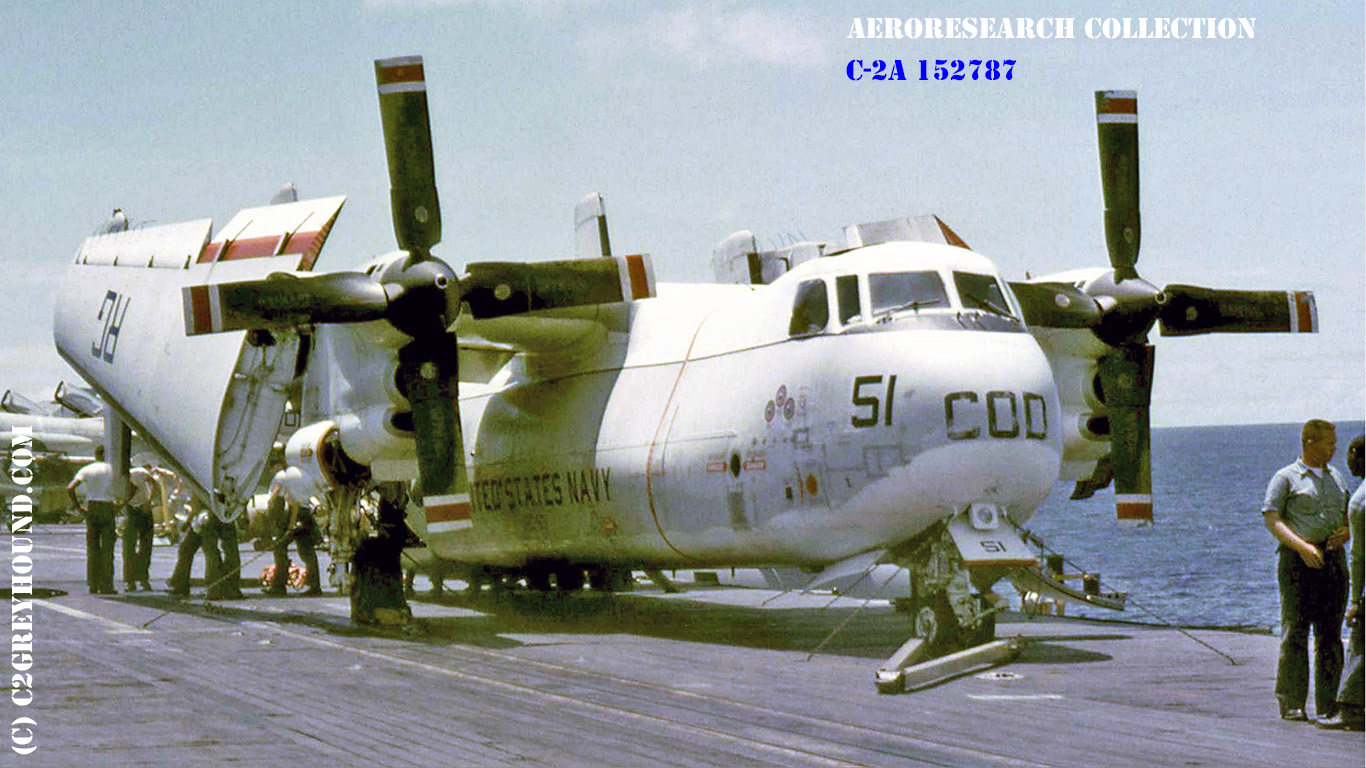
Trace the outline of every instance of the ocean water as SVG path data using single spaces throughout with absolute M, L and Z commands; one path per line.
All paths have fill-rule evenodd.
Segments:
M 1107 489 L 1084 501 L 1070 501 L 1071 484 L 1060 484 L 1027 526 L 1055 551 L 1068 557 L 1070 571 L 1100 572 L 1103 589 L 1129 592 L 1130 606 L 1122 613 L 1068 605 L 1068 614 L 1203 627 L 1235 627 L 1279 631 L 1279 602 L 1276 580 L 1275 541 L 1264 527 L 1261 505 L 1271 474 L 1299 456 L 1299 423 L 1154 429 L 1152 439 L 1154 526 L 1123 530 L 1115 521 L 1112 490 Z M 1363 433 L 1363 422 L 1337 423 L 1338 451 L 1332 463 L 1348 479 L 1349 493 L 1358 482 L 1345 468 L 1346 447 L 1351 438 Z

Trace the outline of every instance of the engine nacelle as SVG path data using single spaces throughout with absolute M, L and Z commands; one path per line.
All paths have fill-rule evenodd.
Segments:
M 357 484 L 368 476 L 368 469 L 351 458 L 343 448 L 336 423 L 329 420 L 313 423 L 300 428 L 289 439 L 285 446 L 285 458 L 288 464 L 299 468 L 320 496 L 327 490 L 334 487 Z
M 1091 476 L 1099 459 L 1110 451 L 1108 420 L 1098 381 L 1098 359 L 1109 350 L 1089 329 L 1056 329 L 1030 328 L 1048 358 L 1058 390 L 1061 412 L 1061 424 L 1064 448 L 1060 479 L 1074 481 Z

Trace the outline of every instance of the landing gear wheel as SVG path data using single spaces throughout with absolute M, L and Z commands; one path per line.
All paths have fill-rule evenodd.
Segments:
M 996 618 L 995 613 L 982 617 L 979 623 L 968 632 L 968 646 L 973 646 L 985 644 L 995 640 Z
M 953 648 L 958 632 L 957 620 L 946 595 L 941 593 L 931 597 L 922 604 L 913 616 L 913 635 L 924 639 L 927 649 L 937 655 L 942 654 Z
M 467 584 L 467 595 L 471 597 L 478 597 L 486 585 L 490 585 L 494 580 L 490 573 L 486 569 L 476 567 L 470 572 Z
M 556 568 L 555 573 L 556 589 L 561 592 L 576 592 L 583 589 L 585 582 L 585 570 L 581 567 L 565 565 Z
M 551 587 L 550 571 L 542 567 L 532 567 L 527 570 L 525 574 L 525 579 L 527 587 L 532 590 L 539 592 L 546 592 L 550 591 Z

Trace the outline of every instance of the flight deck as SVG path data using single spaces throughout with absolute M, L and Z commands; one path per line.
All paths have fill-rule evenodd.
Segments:
M 61 591 L 34 608 L 33 704 L 7 707 L 9 720 L 24 715 L 36 721 L 36 751 L 24 757 L 5 749 L 0 765 L 615 765 L 1229 765 L 1326 766 L 1363 765 L 1366 743 L 1361 733 L 1331 732 L 1278 719 L 1273 693 L 1277 639 L 1269 635 L 1210 630 L 1188 631 L 1115 622 L 1002 615 L 997 636 L 1029 638 L 1015 662 L 952 679 L 914 693 L 879 695 L 873 672 L 907 637 L 908 620 L 883 602 L 683 583 L 674 595 L 643 582 L 634 592 L 606 596 L 585 592 L 560 597 L 530 593 L 472 600 L 453 588 L 437 599 L 420 594 L 411 601 L 415 620 L 408 629 L 364 630 L 351 625 L 345 598 L 267 597 L 250 588 L 243 600 L 206 603 L 200 579 L 190 600 L 165 593 L 175 548 L 155 547 L 152 591 L 95 597 L 85 592 L 84 530 L 76 525 L 35 526 L 33 558 L 37 588 Z M 271 559 L 243 546 L 244 574 L 256 575 Z

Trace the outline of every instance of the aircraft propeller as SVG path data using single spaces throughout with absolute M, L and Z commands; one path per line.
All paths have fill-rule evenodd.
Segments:
M 432 140 L 423 64 L 420 55 L 376 60 L 375 71 L 391 186 L 391 206 L 396 239 L 410 257 L 381 275 L 381 283 L 403 287 L 392 302 L 394 326 L 414 339 L 399 352 L 398 385 L 412 406 L 422 496 L 426 507 L 454 502 L 454 496 L 465 491 L 464 447 L 458 410 L 458 347 L 455 334 L 448 330 L 460 310 L 460 282 L 450 266 L 431 255 L 430 248 L 441 240 L 441 216 L 435 180 Z
M 325 323 L 356 323 L 384 320 L 412 339 L 399 350 L 396 382 L 411 406 L 424 505 L 450 504 L 466 487 L 460 422 L 458 412 L 458 347 L 455 334 L 448 330 L 459 312 L 461 294 L 460 279 L 448 264 L 432 255 L 431 248 L 441 240 L 441 218 L 436 186 L 423 62 L 419 55 L 375 61 L 376 79 L 391 186 L 392 216 L 397 243 L 408 255 L 373 276 L 356 271 L 303 276 L 280 272 L 264 279 L 186 287 L 185 292 L 187 334 L 192 334 Z
M 1101 395 L 1107 411 L 1118 518 L 1122 520 L 1151 521 L 1150 409 L 1155 350 L 1146 337 L 1156 323 L 1165 337 L 1220 332 L 1314 332 L 1316 324 L 1312 293 L 1305 292 L 1224 290 L 1172 284 L 1160 289 L 1139 277 L 1136 267 L 1140 242 L 1138 127 L 1136 93 L 1129 91 L 1099 91 L 1095 94 L 1106 242 L 1112 271 L 1081 290 L 1067 283 L 1013 283 L 1030 325 L 1061 328 L 1088 328 L 1111 349 L 1098 360 Z

